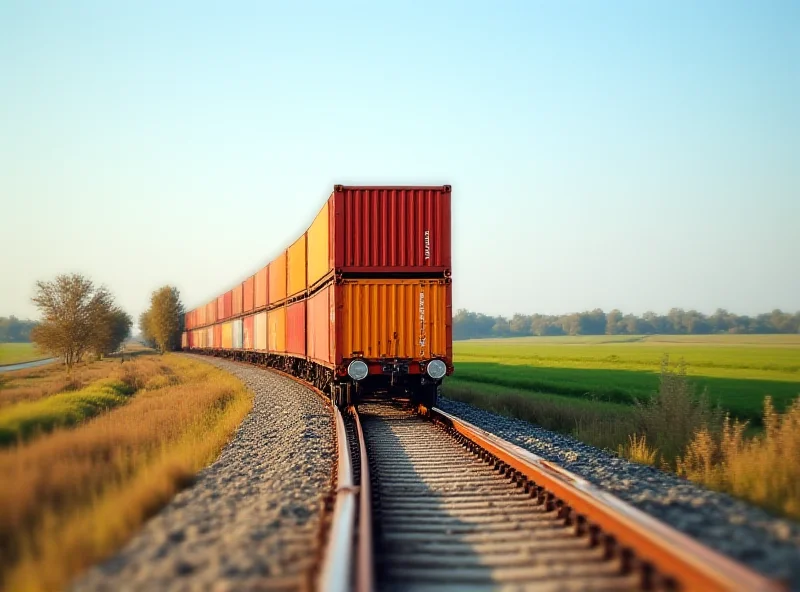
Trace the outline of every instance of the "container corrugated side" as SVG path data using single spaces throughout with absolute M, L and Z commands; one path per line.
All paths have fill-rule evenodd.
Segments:
M 232 316 L 233 291 L 230 290 L 223 295 L 224 309 L 224 315 L 222 320 L 226 320 Z
M 307 232 L 307 284 L 309 288 L 324 278 L 333 268 L 330 226 L 331 228 L 329 201 L 326 201 L 323 207 L 317 215 Z
M 257 272 L 255 282 L 255 308 L 258 309 L 265 307 L 268 302 L 268 266 L 266 266 Z
M 304 234 L 287 249 L 287 297 L 292 297 L 305 291 L 307 275 L 306 268 L 306 235 Z
M 281 306 L 268 312 L 268 349 L 270 353 L 286 353 L 286 306 Z
M 211 301 L 213 302 L 208 303 L 206 309 L 206 324 L 214 324 L 217 320 L 217 306 L 216 301 Z
M 317 363 L 330 367 L 334 364 L 333 322 L 335 318 L 334 310 L 334 286 L 330 284 L 312 295 L 307 302 L 307 330 L 306 334 L 307 344 L 307 356 Z
M 222 349 L 232 349 L 233 345 L 233 323 L 230 321 L 221 324 L 221 345 Z
M 286 348 L 288 354 L 302 357 L 306 357 L 306 300 L 301 300 L 287 306 L 286 317 Z
M 452 358 L 451 327 L 451 284 L 448 280 L 348 280 L 336 287 L 340 291 L 336 298 L 341 304 L 341 314 L 337 314 L 338 348 L 339 361 L 360 355 L 373 359 L 392 357 L 426 360 L 435 357 L 445 359 L 449 366 Z
M 231 312 L 232 316 L 240 316 L 243 311 L 243 286 L 244 285 L 240 284 L 232 289 L 232 307 Z
M 220 295 L 217 299 L 216 316 L 216 320 L 220 321 L 225 319 L 224 295 Z
M 213 347 L 219 350 L 222 346 L 222 324 L 218 323 L 213 326 Z
M 254 311 L 254 298 L 255 294 L 254 292 L 255 276 L 251 276 L 243 282 L 243 312 L 248 313 Z
M 232 321 L 233 330 L 232 347 L 235 349 L 243 349 L 243 323 L 242 319 L 236 319 Z
M 255 315 L 255 349 L 261 351 L 267 351 L 268 347 L 268 333 L 267 312 L 261 312 Z
M 243 323 L 243 348 L 246 349 L 251 350 L 255 348 L 255 315 L 244 316 Z
M 272 304 L 285 299 L 286 295 L 287 264 L 286 251 L 285 251 L 269 264 L 268 292 L 269 292 L 268 304 Z
M 429 187 L 338 187 L 334 191 L 334 259 L 336 269 L 346 273 L 369 272 L 413 272 L 418 271 L 443 272 L 451 270 L 451 195 L 449 186 Z

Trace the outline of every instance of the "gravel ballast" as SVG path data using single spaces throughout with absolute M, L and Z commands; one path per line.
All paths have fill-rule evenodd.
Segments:
M 563 467 L 694 538 L 770 577 L 786 581 L 793 590 L 800 590 L 800 525 L 792 521 L 775 517 L 760 509 L 722 493 L 714 492 L 649 466 L 635 464 L 561 434 L 554 433 L 522 420 L 505 417 L 442 397 L 438 407 Z
M 330 487 L 332 463 L 335 453 L 331 411 L 318 395 L 292 380 L 263 369 L 213 358 L 195 356 L 237 376 L 255 394 L 253 408 L 215 462 L 199 473 L 193 486 L 180 493 L 139 532 L 116 556 L 92 569 L 73 585 L 73 590 L 165 590 L 204 589 L 223 590 L 249 588 L 292 589 L 304 588 L 318 548 L 318 532 L 324 496 Z

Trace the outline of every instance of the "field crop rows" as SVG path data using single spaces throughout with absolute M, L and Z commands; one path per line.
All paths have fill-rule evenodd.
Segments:
M 0 343 L 0 366 L 20 363 L 44 359 L 50 357 L 48 354 L 40 352 L 33 343 Z

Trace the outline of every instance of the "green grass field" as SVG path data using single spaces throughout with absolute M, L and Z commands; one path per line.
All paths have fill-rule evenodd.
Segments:
M 771 395 L 778 410 L 783 410 L 789 402 L 800 394 L 800 335 L 667 335 L 663 336 L 620 336 L 538 337 L 460 341 L 454 343 L 455 372 L 451 386 L 497 385 L 528 393 L 546 393 L 567 398 L 626 404 L 648 398 L 657 389 L 662 358 L 667 354 L 673 367 L 681 360 L 685 361 L 687 374 L 699 390 L 707 386 L 710 397 L 737 417 L 756 423 L 760 421 L 764 396 Z
M 0 366 L 44 359 L 50 357 L 48 354 L 40 352 L 33 343 L 0 343 Z

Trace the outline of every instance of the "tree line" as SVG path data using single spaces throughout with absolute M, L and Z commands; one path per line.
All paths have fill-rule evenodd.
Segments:
M 649 311 L 642 315 L 624 314 L 617 308 L 607 313 L 600 309 L 563 315 L 517 314 L 510 318 L 499 316 L 490 316 L 461 309 L 453 316 L 453 339 L 467 339 L 489 337 L 581 335 L 701 334 L 724 333 L 766 334 L 771 333 L 800 333 L 800 311 L 793 314 L 777 310 L 755 316 L 737 315 L 720 308 L 713 315 L 706 315 L 697 311 L 673 308 L 665 316 Z
M 28 320 L 21 320 L 12 315 L 9 317 L 0 317 L 0 343 L 16 343 L 31 342 L 30 336 L 32 329 L 38 324 L 34 321 Z

